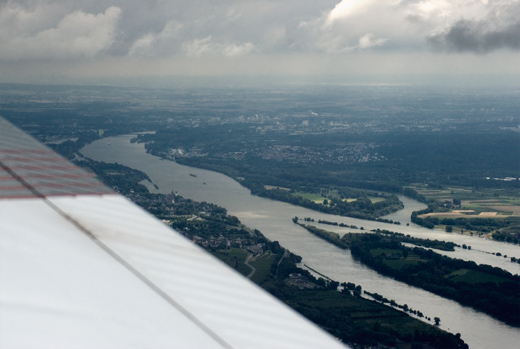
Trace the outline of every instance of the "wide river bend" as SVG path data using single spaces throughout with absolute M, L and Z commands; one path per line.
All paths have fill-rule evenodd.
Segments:
M 269 239 L 279 241 L 282 246 L 303 257 L 303 263 L 338 282 L 351 282 L 361 285 L 364 290 L 375 292 L 420 311 L 430 318 L 440 317 L 441 327 L 453 333 L 460 333 L 471 348 L 516 348 L 520 340 L 520 329 L 509 326 L 482 313 L 422 290 L 383 276 L 352 259 L 350 252 L 338 248 L 314 236 L 290 221 L 294 217 L 309 217 L 364 227 L 365 231 L 380 228 L 426 238 L 452 241 L 460 245 L 464 244 L 472 246 L 472 250 L 459 249 L 446 255 L 504 268 L 514 274 L 520 274 L 520 265 L 505 258 L 494 256 L 492 252 L 500 252 L 504 255 L 520 257 L 520 248 L 514 245 L 422 228 L 410 222 L 410 212 L 426 207 L 422 203 L 400 196 L 406 208 L 387 217 L 399 221 L 402 225 L 394 225 L 320 213 L 300 207 L 251 195 L 250 191 L 232 179 L 219 173 L 185 166 L 147 154 L 143 144 L 130 143 L 131 135 L 100 139 L 83 148 L 80 153 L 94 160 L 122 164 L 145 172 L 159 188 L 156 192 L 169 193 L 173 191 L 185 197 L 198 201 L 207 201 L 224 207 L 249 227 L 258 229 Z M 342 233 L 354 230 L 323 224 L 322 228 Z

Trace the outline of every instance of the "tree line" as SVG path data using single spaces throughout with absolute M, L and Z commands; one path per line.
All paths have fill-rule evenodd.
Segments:
M 498 268 L 485 265 L 478 265 L 474 262 L 450 258 L 420 247 L 408 248 L 391 238 L 378 234 L 347 234 L 341 239 L 350 243 L 350 249 L 353 257 L 381 273 L 411 285 L 416 286 L 484 312 L 498 319 L 514 326 L 520 326 L 520 277 Z M 417 263 L 406 263 L 398 268 L 390 266 L 383 258 L 375 257 L 371 251 L 378 248 L 397 249 L 407 255 L 414 253 L 422 260 Z M 450 274 L 461 269 L 466 269 L 503 278 L 503 282 L 492 282 L 488 281 L 469 283 L 450 278 Z

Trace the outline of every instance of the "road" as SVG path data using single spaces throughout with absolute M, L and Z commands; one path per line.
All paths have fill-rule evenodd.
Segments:
M 251 268 L 251 272 L 247 275 L 248 280 L 249 278 L 250 280 L 256 271 L 256 268 L 249 264 L 249 262 L 253 256 L 250 252 L 244 262 L 244 264 Z

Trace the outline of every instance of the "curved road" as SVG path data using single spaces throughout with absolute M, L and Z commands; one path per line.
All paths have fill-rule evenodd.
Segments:
M 247 275 L 248 280 L 249 278 L 250 280 L 256 271 L 256 268 L 249 264 L 249 262 L 253 256 L 250 252 L 244 262 L 244 264 L 251 268 L 251 272 Z

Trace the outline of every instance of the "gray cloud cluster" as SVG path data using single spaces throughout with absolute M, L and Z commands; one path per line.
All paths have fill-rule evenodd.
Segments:
M 258 52 L 270 52 L 287 49 L 292 43 L 304 40 L 297 37 L 297 26 L 303 20 L 309 20 L 334 5 L 337 0 L 325 0 L 321 2 L 293 0 L 278 1 L 256 0 L 221 0 L 217 2 L 209 0 L 192 1 L 153 0 L 149 1 L 133 0 L 3 0 L 0 4 L 0 43 L 4 48 L 0 54 L 0 59 L 44 58 L 52 56 L 51 52 L 56 52 L 56 58 L 85 56 L 89 57 L 103 52 L 109 55 L 147 57 L 165 57 L 178 54 L 186 56 L 201 55 L 213 55 L 234 56 L 248 54 L 258 47 Z M 93 44 L 97 37 L 98 45 L 88 48 L 88 42 Z M 90 26 L 84 21 L 91 17 Z M 72 23 L 76 23 L 79 28 L 73 28 Z M 72 35 L 77 35 L 77 40 L 73 40 Z M 66 39 L 65 32 L 71 37 Z
M 36 71 L 44 63 L 62 73 L 67 66 L 72 75 L 80 71 L 85 74 L 117 71 L 121 74 L 154 74 L 186 72 L 242 71 L 248 73 L 253 70 L 264 73 L 275 68 L 283 72 L 299 72 L 318 71 L 336 75 L 336 65 L 356 73 L 363 64 L 370 73 L 375 69 L 393 72 L 396 68 L 405 71 L 413 64 L 422 72 L 424 64 L 446 68 L 446 64 L 438 62 L 441 55 L 431 55 L 432 48 L 452 57 L 444 59 L 453 67 L 454 57 L 466 57 L 465 53 L 486 53 L 508 49 L 514 53 L 519 50 L 520 0 L 320 0 L 121 0 L 0 0 L 0 73 L 8 70 L 14 75 L 14 68 L 24 71 L 30 68 Z
M 5 0 L 0 3 L 0 43 L 3 48 L 0 59 L 93 57 L 100 54 L 148 58 L 180 55 L 189 57 L 209 55 L 232 57 L 254 54 L 318 53 L 340 53 L 364 50 L 394 50 L 407 49 L 424 50 L 426 40 L 434 47 L 451 51 L 467 51 L 484 52 L 503 47 L 518 48 L 518 37 L 520 0 L 488 4 L 488 0 L 397 0 L 386 2 L 374 0 L 326 0 L 322 1 L 298 0 L 270 1 L 264 0 L 178 1 L 156 0 L 147 1 L 129 0 L 113 0 L 109 2 L 98 0 Z M 464 19 L 468 16 L 485 18 L 480 20 Z
M 436 49 L 459 52 L 487 53 L 494 50 L 505 49 L 520 50 L 520 2 L 499 3 L 485 18 L 468 20 L 468 19 L 459 20 L 446 30 L 440 33 L 436 33 L 428 38 L 428 42 Z

